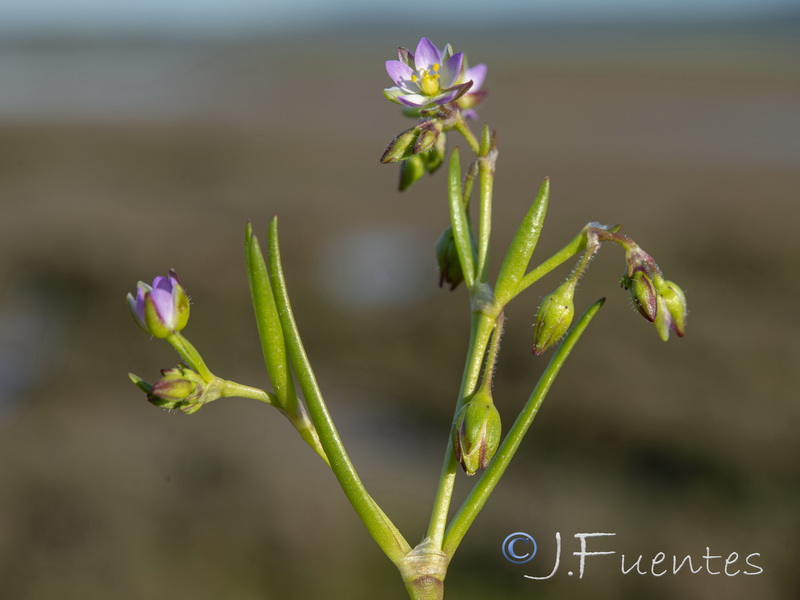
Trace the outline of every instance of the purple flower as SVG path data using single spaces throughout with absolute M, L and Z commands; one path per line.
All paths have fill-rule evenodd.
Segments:
M 465 63 L 464 69 L 461 75 L 457 80 L 457 84 L 462 84 L 471 81 L 472 85 L 464 95 L 457 99 L 457 104 L 463 111 L 464 117 L 473 119 L 478 117 L 473 108 L 483 101 L 487 93 L 485 90 L 480 90 L 485 79 L 488 68 L 485 64 L 479 64 L 468 69 Z
M 159 276 L 154 279 L 151 286 L 140 281 L 137 285 L 136 296 L 128 292 L 127 301 L 130 309 L 135 320 L 143 330 L 158 338 L 164 338 L 183 329 L 187 324 L 189 316 L 189 303 L 188 298 L 174 270 L 170 270 L 167 277 Z
M 389 76 L 394 82 L 395 86 L 384 90 L 384 94 L 387 99 L 414 108 L 432 105 L 443 105 L 458 99 L 469 90 L 473 84 L 471 80 L 459 82 L 462 70 L 463 53 L 453 53 L 452 48 L 448 43 L 442 52 L 427 38 L 422 38 L 418 44 L 414 54 L 402 47 L 398 50 L 399 60 L 386 60 L 386 69 Z

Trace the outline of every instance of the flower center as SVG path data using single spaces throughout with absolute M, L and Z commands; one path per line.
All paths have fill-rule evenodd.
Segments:
M 417 74 L 412 75 L 412 81 L 418 84 L 423 93 L 429 96 L 433 96 L 439 92 L 439 84 L 438 80 L 440 76 L 438 72 L 440 67 L 439 63 L 435 63 L 430 67 L 432 68 L 419 71 L 419 75 Z

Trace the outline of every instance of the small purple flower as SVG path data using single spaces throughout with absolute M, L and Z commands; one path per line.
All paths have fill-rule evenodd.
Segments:
M 398 50 L 399 60 L 386 60 L 386 69 L 389 76 L 394 82 L 395 86 L 384 90 L 384 94 L 387 99 L 407 106 L 417 108 L 432 105 L 443 105 L 458 99 L 474 84 L 469 80 L 459 82 L 463 61 L 463 53 L 453 53 L 452 48 L 448 43 L 442 52 L 427 38 L 421 38 L 414 54 L 404 48 Z
M 484 100 L 487 92 L 481 88 L 485 79 L 488 68 L 485 64 L 479 64 L 467 69 L 465 63 L 463 71 L 456 84 L 460 84 L 471 81 L 472 85 L 464 95 L 457 99 L 457 104 L 463 111 L 464 116 L 467 118 L 476 119 L 478 114 L 472 109 Z
M 140 281 L 137 285 L 136 296 L 128 292 L 127 299 L 128 305 L 135 320 L 143 330 L 158 338 L 164 338 L 183 329 L 187 324 L 189 316 L 189 303 L 188 298 L 174 270 L 170 270 L 167 277 L 159 276 L 154 279 L 151 286 Z

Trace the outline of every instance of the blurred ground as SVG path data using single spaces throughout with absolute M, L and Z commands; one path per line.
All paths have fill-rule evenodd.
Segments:
M 423 30 L 364 37 L 311 36 L 282 41 L 208 45 L 153 42 L 9 44 L 0 55 L 0 305 L 0 595 L 3 599 L 207 599 L 403 598 L 400 580 L 363 530 L 332 478 L 274 411 L 246 400 L 224 400 L 188 418 L 151 407 L 124 376 L 131 370 L 150 380 L 176 360 L 169 349 L 143 335 L 132 322 L 122 298 L 137 282 L 176 267 L 193 298 L 192 319 L 186 332 L 218 375 L 246 383 L 267 386 L 253 326 L 241 247 L 247 219 L 264 236 L 270 216 L 280 214 L 284 262 L 298 320 L 329 406 L 368 488 L 413 543 L 423 536 L 463 359 L 468 316 L 464 293 L 439 291 L 432 245 L 447 222 L 443 174 L 402 195 L 395 191 L 396 171 L 377 160 L 392 135 L 409 125 L 379 93 L 389 83 L 382 66 L 397 45 L 414 45 Z M 800 551 L 797 315 L 798 197 L 800 190 L 800 47 L 788 31 L 677 30 L 492 35 L 438 33 L 490 69 L 482 118 L 500 133 L 494 253 L 496 263 L 544 175 L 552 177 L 552 205 L 538 255 L 547 257 L 589 221 L 619 222 L 687 292 L 691 311 L 687 338 L 662 344 L 617 287 L 624 261 L 616 248 L 604 248 L 578 293 L 579 308 L 604 295 L 610 299 L 563 371 L 519 455 L 454 559 L 447 581 L 448 598 L 670 598 L 787 599 L 800 591 L 794 557 Z M 631 556 L 719 555 L 760 553 L 761 575 L 622 575 L 617 557 L 591 557 L 584 580 L 565 575 L 578 532 L 616 532 L 616 539 L 595 545 Z M 538 300 L 559 283 L 555 275 L 511 306 L 494 396 L 509 426 L 543 366 L 530 355 L 531 324 Z M 519 568 L 503 560 L 499 543 L 512 531 L 528 531 L 541 542 L 541 559 Z M 522 577 L 550 572 L 554 532 L 564 536 L 564 566 L 555 578 L 539 583 Z

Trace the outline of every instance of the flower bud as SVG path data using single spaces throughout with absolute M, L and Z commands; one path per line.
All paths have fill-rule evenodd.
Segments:
M 167 409 L 178 409 L 187 414 L 191 414 L 200 409 L 202 405 L 217 399 L 222 395 L 218 384 L 204 380 L 201 375 L 184 365 L 181 364 L 174 368 L 161 370 L 162 377 L 152 386 L 135 375 L 129 374 L 131 381 L 146 393 L 148 401 L 155 406 Z
M 407 189 L 424 175 L 426 170 L 424 160 L 418 155 L 412 155 L 407 159 L 400 163 L 400 173 L 399 190 L 403 191 Z
M 464 279 L 463 273 L 457 251 L 453 235 L 452 228 L 448 227 L 442 234 L 436 244 L 437 261 L 439 266 L 440 276 L 439 286 L 442 287 L 446 281 L 450 285 L 450 291 L 454 290 Z
M 680 337 L 684 336 L 687 311 L 687 305 L 685 295 L 680 287 L 673 282 L 665 280 L 659 276 L 653 281 L 658 294 L 658 314 L 655 322 L 656 328 L 662 340 L 668 341 L 670 328 Z
M 189 316 L 189 300 L 174 271 L 170 269 L 168 277 L 159 276 L 154 279 L 152 287 L 140 281 L 137 285 L 137 292 L 135 298 L 130 292 L 127 296 L 127 301 L 133 317 L 142 329 L 157 338 L 164 338 L 183 329 L 187 324 Z
M 385 164 L 402 161 L 412 155 L 419 132 L 417 127 L 413 127 L 396 136 L 389 145 L 380 159 L 381 163 Z
M 556 343 L 565 335 L 574 317 L 574 293 L 577 282 L 573 279 L 569 279 L 553 292 L 542 300 L 535 319 L 534 330 L 533 354 L 539 356 Z
M 472 476 L 480 469 L 485 469 L 494 456 L 499 446 L 501 438 L 501 422 L 499 413 L 496 408 L 489 393 L 479 390 L 461 409 L 458 414 L 453 432 L 453 443 L 455 456 L 467 475 Z
M 417 126 L 418 134 L 413 146 L 413 154 L 420 154 L 432 148 L 436 142 L 441 132 L 441 126 L 433 121 L 426 121 Z
M 435 144 L 427 151 L 421 155 L 425 163 L 426 168 L 429 174 L 433 174 L 443 163 L 446 155 L 446 133 L 440 133 L 437 138 Z
M 645 271 L 637 269 L 630 278 L 626 274 L 622 280 L 621 285 L 629 291 L 634 305 L 642 316 L 652 323 L 656 320 L 658 306 L 656 290 L 651 279 Z

